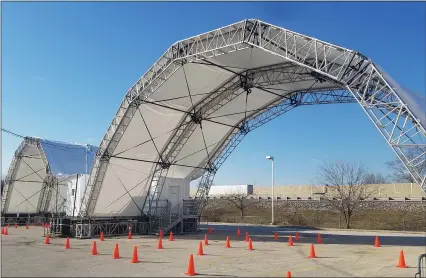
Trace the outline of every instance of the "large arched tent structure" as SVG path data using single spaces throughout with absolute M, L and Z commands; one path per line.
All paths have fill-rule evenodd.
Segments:
M 172 45 L 157 61 L 127 92 L 116 115 L 106 133 L 100 145 L 81 207 L 81 214 L 88 217 L 111 216 L 137 216 L 142 214 L 155 215 L 164 184 L 168 181 L 200 179 L 195 199 L 199 212 L 208 193 L 216 171 L 248 132 L 298 106 L 306 105 L 336 103 L 358 103 L 422 188 L 426 190 L 424 166 L 425 162 L 426 110 L 422 101 L 416 100 L 416 95 L 402 89 L 394 82 L 368 58 L 359 52 L 338 46 L 257 20 L 244 20 L 234 24 L 180 41 Z
M 15 152 L 7 174 L 5 188 L 2 197 L 2 213 L 5 215 L 14 216 L 19 215 L 23 217 L 34 215 L 55 214 L 64 214 L 72 216 L 73 211 L 79 211 L 71 209 L 81 202 L 73 199 L 83 197 L 84 190 L 84 179 L 88 180 L 88 175 L 91 169 L 97 148 L 93 146 L 89 145 L 72 144 L 30 137 L 25 137 L 23 141 Z M 81 190 L 81 197 L 76 193 Z M 75 188 L 78 185 L 83 188 Z

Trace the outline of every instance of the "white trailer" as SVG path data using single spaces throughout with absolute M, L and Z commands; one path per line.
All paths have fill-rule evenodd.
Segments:
M 253 194 L 253 185 L 244 184 L 242 185 L 215 185 L 211 186 L 208 197 L 222 196 L 235 194 L 244 195 L 249 195 Z

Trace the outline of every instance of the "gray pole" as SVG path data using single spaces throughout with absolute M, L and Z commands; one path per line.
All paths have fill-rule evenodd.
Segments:
M 273 226 L 275 224 L 274 217 L 274 159 L 272 159 L 272 222 Z
M 275 224 L 274 217 L 274 157 L 272 156 L 266 156 L 266 159 L 271 160 L 272 164 L 272 190 L 271 207 L 272 211 L 271 212 L 271 225 L 273 225 Z

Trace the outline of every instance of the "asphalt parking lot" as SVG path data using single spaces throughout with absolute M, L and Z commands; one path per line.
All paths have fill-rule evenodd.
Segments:
M 41 227 L 31 227 L 27 230 L 23 227 L 9 228 L 9 235 L 2 237 L 2 276 L 43 276 L 47 277 L 74 276 L 115 276 L 170 277 L 183 276 L 188 267 L 189 254 L 194 254 L 195 271 L 201 276 L 220 277 L 284 277 L 289 270 L 293 277 L 368 277 L 415 277 L 418 256 L 426 251 L 426 234 L 418 233 L 370 232 L 364 231 L 309 230 L 298 228 L 225 225 L 211 225 L 213 232 L 208 235 L 209 245 L 203 245 L 205 256 L 196 256 L 200 241 L 203 241 L 207 226 L 203 225 L 201 233 L 190 235 L 175 235 L 175 241 L 168 241 L 168 235 L 163 237 L 163 250 L 157 250 L 158 238 L 154 236 L 135 236 L 130 240 L 125 237 L 108 237 L 102 242 L 98 239 L 70 240 L 71 249 L 65 249 L 65 238 L 52 238 L 49 245 L 44 244 Z M 399 254 L 403 249 L 408 268 L 397 268 Z M 294 235 L 297 229 L 300 236 L 299 241 L 294 241 L 294 246 L 288 246 L 288 234 Z M 249 251 L 243 235 L 248 231 L 255 250 Z M 138 248 L 139 263 L 130 263 L 134 246 Z M 115 243 L 119 245 L 120 259 L 112 259 Z M 316 259 L 308 259 L 311 243 L 314 244 Z M 91 255 L 93 240 L 96 240 L 99 255 Z M 375 235 L 379 236 L 382 247 L 378 248 L 373 247 Z M 226 236 L 230 236 L 231 248 L 225 248 Z M 322 235 L 323 244 L 317 244 L 318 232 Z M 272 234 L 278 231 L 279 239 L 275 240 Z M 237 226 L 241 231 L 241 237 L 236 235 Z

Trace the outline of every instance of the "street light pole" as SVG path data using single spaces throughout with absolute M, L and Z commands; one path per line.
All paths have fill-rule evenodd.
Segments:
M 271 213 L 271 217 L 272 219 L 271 224 L 273 225 L 275 224 L 274 217 L 274 157 L 270 156 L 267 156 L 266 159 L 271 160 L 272 164 L 272 192 L 271 197 L 272 195 L 271 206 L 272 211 Z

